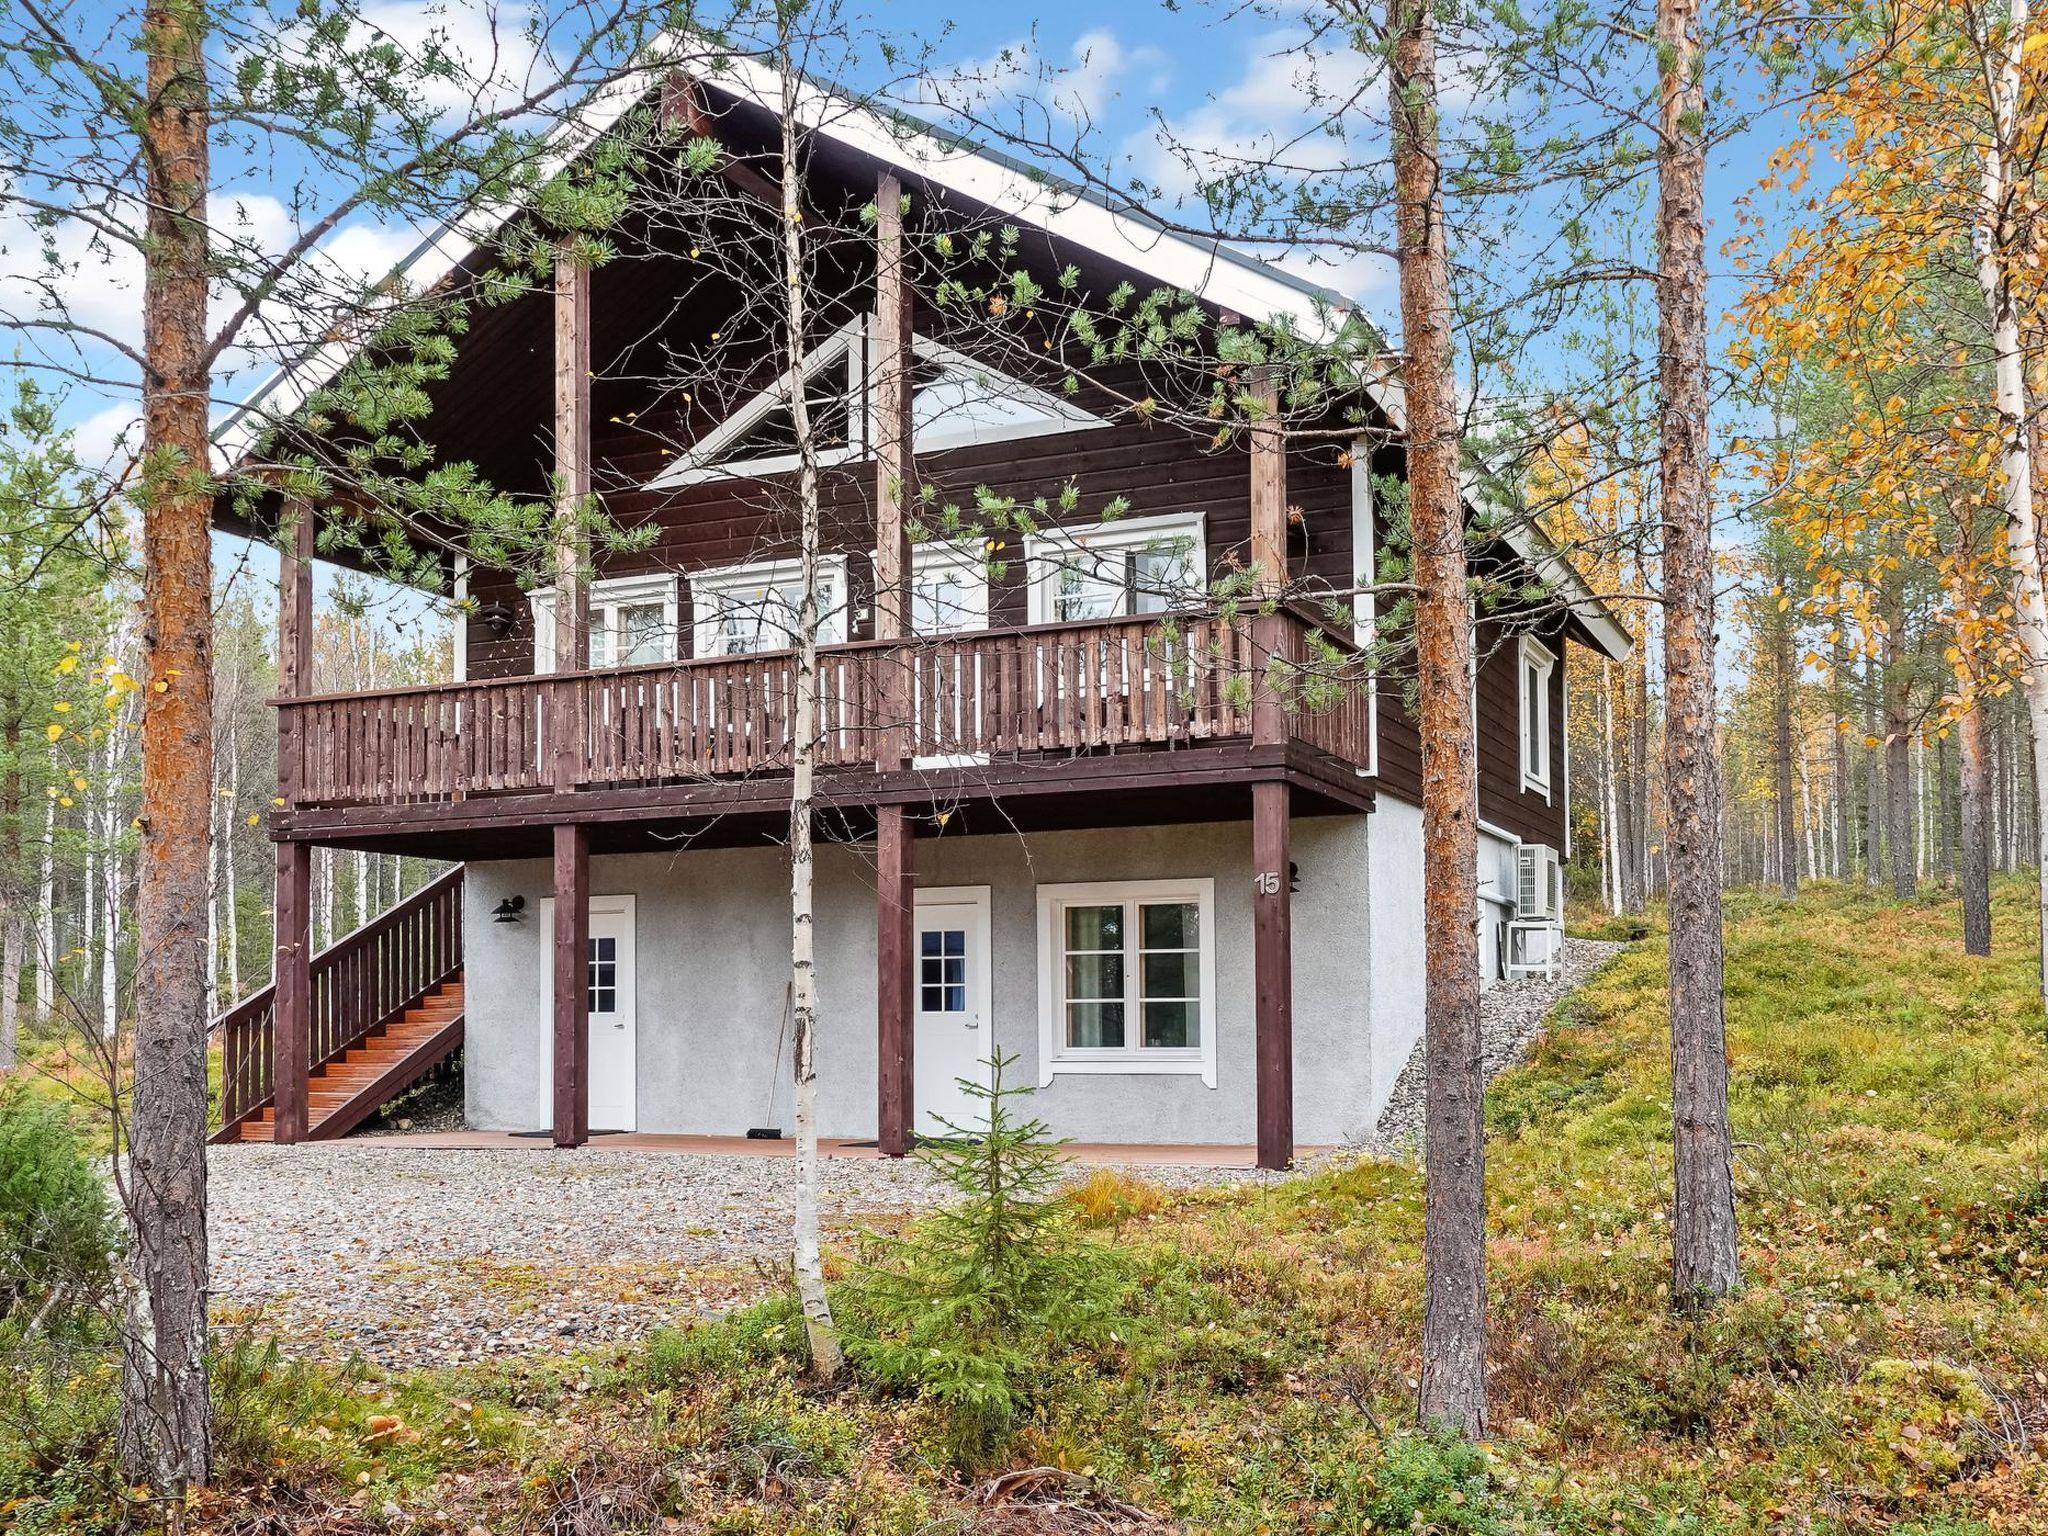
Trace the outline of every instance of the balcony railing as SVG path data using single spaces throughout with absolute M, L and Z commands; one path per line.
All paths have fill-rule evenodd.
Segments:
M 884 758 L 934 766 L 1043 754 L 1198 745 L 1252 737 L 1259 700 L 1274 701 L 1285 731 L 1347 764 L 1370 760 L 1370 681 L 1359 653 L 1304 614 L 1288 611 L 1265 619 L 1214 616 L 1148 617 L 824 647 L 818 660 L 818 761 L 826 768 L 869 766 Z M 624 787 L 787 772 L 793 731 L 796 668 L 792 653 L 778 652 L 617 669 L 280 700 L 282 778 L 292 808 L 433 803 L 504 792 Z

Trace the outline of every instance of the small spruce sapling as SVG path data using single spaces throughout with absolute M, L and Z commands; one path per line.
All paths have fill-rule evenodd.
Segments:
M 948 1136 L 923 1143 L 917 1155 L 959 1193 L 960 1199 L 923 1220 L 910 1237 L 889 1244 L 883 1262 L 866 1267 L 850 1285 L 846 1346 L 858 1369 L 876 1383 L 917 1393 L 943 1410 L 949 1449 L 963 1465 L 982 1462 L 999 1450 L 1020 1420 L 1029 1414 L 1055 1360 L 1124 1341 L 1129 1333 L 1119 1329 L 1128 1282 L 1118 1253 L 1080 1232 L 1071 1208 L 1054 1194 L 1069 1172 L 1056 1139 L 1040 1119 L 1020 1117 L 1013 1102 L 1032 1090 L 1005 1081 L 1016 1057 L 997 1055 L 987 1085 L 962 1080 L 962 1087 L 986 1110 L 983 1123 L 970 1128 L 943 1121 Z

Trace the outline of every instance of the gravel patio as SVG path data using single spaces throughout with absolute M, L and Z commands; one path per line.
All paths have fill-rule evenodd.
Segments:
M 418 1147 L 397 1138 L 360 1138 L 292 1147 L 230 1145 L 211 1152 L 213 1282 L 220 1317 L 277 1335 L 290 1352 L 342 1359 L 355 1354 L 388 1366 L 438 1365 L 597 1348 L 756 1298 L 777 1283 L 791 1220 L 791 1167 L 784 1157 L 607 1149 Z M 917 1162 L 836 1156 L 822 1162 L 827 1232 L 893 1222 L 940 1199 L 941 1190 Z M 1561 980 L 1500 986 L 1486 996 L 1488 1076 L 1521 1056 L 1555 1000 L 1613 956 L 1621 946 L 1571 940 Z M 1419 1047 L 1366 1152 L 1411 1157 L 1421 1123 Z M 1143 1167 L 1140 1175 L 1177 1188 L 1272 1178 L 1243 1167 Z

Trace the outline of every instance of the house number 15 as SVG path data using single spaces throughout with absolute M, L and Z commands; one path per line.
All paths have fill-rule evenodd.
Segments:
M 1255 876 L 1255 890 L 1260 895 L 1266 896 L 1277 895 L 1281 889 L 1281 882 L 1279 874 L 1273 871 L 1260 871 Z

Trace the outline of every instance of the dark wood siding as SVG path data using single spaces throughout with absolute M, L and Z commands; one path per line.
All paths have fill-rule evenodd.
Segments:
M 1206 452 L 1179 429 L 1124 424 L 958 450 L 920 460 L 918 470 L 941 504 L 957 501 L 972 517 L 973 493 L 979 485 L 1027 504 L 1039 496 L 1054 504 L 1069 483 L 1080 493 L 1068 524 L 1099 527 L 1103 509 L 1113 498 L 1123 497 L 1129 517 L 1195 512 L 1202 515 L 1211 579 L 1249 558 L 1248 458 L 1242 451 Z M 604 497 L 609 515 L 627 530 L 652 525 L 657 531 L 649 546 L 597 563 L 602 578 L 669 571 L 680 575 L 795 554 L 795 519 L 789 484 L 779 481 L 713 481 L 673 491 L 618 490 Z M 1330 449 L 1309 449 L 1290 455 L 1290 503 L 1304 513 L 1291 550 L 1296 575 L 1337 586 L 1348 585 L 1352 574 L 1351 477 Z M 873 551 L 872 465 L 827 469 L 821 484 L 826 549 L 847 556 L 854 611 L 853 638 L 866 637 Z M 527 674 L 533 667 L 533 641 L 528 601 L 505 576 L 479 573 L 471 581 L 472 597 L 508 604 L 517 616 L 512 632 L 499 641 L 473 621 L 469 636 L 470 675 L 478 679 Z M 1001 576 L 991 584 L 991 619 L 998 628 L 1022 625 L 1028 614 L 1027 573 L 1020 536 L 995 533 Z M 601 481 L 637 485 L 659 474 L 664 458 L 614 431 L 597 443 Z M 687 655 L 692 619 L 687 581 L 680 583 L 683 650 Z

